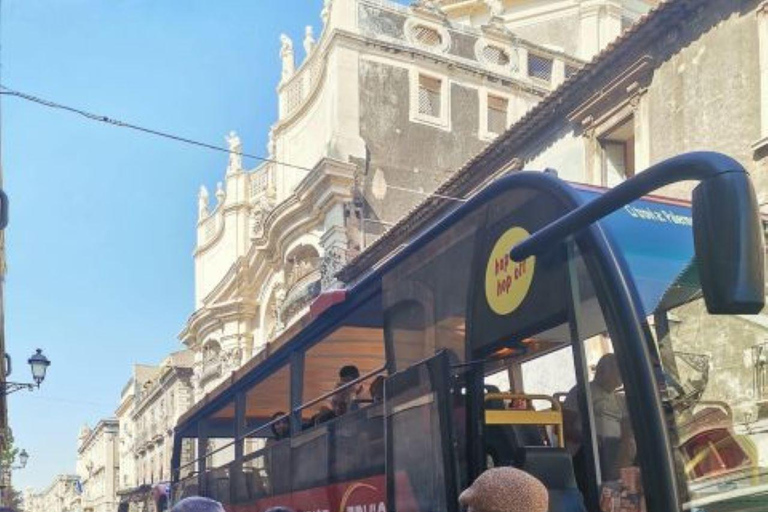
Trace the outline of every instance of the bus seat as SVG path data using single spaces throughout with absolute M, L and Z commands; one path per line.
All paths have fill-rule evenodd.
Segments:
M 549 512 L 586 512 L 583 498 L 577 485 L 571 458 L 567 451 L 561 448 L 541 447 L 527 447 L 520 450 L 521 468 L 537 478 L 547 487 L 550 499 Z

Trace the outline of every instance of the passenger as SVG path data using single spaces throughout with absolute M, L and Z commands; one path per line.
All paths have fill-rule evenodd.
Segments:
M 372 382 L 369 387 L 369 391 L 371 398 L 374 403 L 378 403 L 383 401 L 384 397 L 384 383 L 385 379 L 382 375 L 378 375 Z
M 487 470 L 481 474 L 469 488 L 462 492 L 459 498 L 459 504 L 469 512 L 547 512 L 549 504 L 548 492 L 544 484 L 530 474 L 512 467 L 500 467 Z
M 314 419 L 313 424 L 316 426 L 331 420 L 335 418 L 336 416 L 333 410 L 332 410 L 326 406 L 322 406 L 318 412 L 318 413 L 314 415 Z
M 219 502 L 205 497 L 192 497 L 181 500 L 171 510 L 171 512 L 225 512 L 224 508 Z
M 339 378 L 340 382 L 345 383 L 351 382 L 359 378 L 360 378 L 360 371 L 356 366 L 352 365 L 346 365 L 341 368 L 339 372 Z
M 337 383 L 337 388 L 344 384 L 347 384 L 360 378 L 360 371 L 355 365 L 346 365 L 341 368 L 339 372 L 339 383 Z M 349 404 L 358 402 L 361 398 L 364 392 L 362 384 L 354 386 L 349 391 Z
M 274 436 L 272 442 L 281 440 L 290 437 L 290 424 L 285 412 L 278 412 L 273 414 L 270 421 L 274 421 L 282 417 L 282 419 L 272 424 L 271 427 Z
M 600 456 L 601 472 L 605 481 L 618 480 L 620 476 L 619 468 L 631 466 L 635 456 L 634 439 L 625 405 L 616 392 L 623 383 L 615 354 L 607 354 L 598 361 L 593 381 L 589 383 L 595 422 L 596 434 Z M 566 448 L 574 459 L 574 466 L 581 489 L 585 490 L 583 478 L 586 473 L 584 455 L 582 448 L 582 422 L 579 407 L 577 385 L 569 391 L 563 406 Z

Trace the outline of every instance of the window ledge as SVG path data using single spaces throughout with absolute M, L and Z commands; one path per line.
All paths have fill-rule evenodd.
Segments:
M 757 153 L 758 152 L 765 151 L 768 147 L 768 136 L 766 136 L 751 145 L 753 152 Z

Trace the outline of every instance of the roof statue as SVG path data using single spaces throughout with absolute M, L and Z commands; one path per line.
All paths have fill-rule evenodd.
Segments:
M 492 17 L 499 17 L 503 14 L 504 10 L 503 0 L 484 0 L 484 2 L 488 8 L 490 12 Z
M 217 185 L 216 195 L 217 201 L 219 205 L 223 203 L 226 196 L 226 194 L 223 188 L 223 186 L 222 182 L 218 182 Z
M 227 176 L 242 170 L 242 144 L 241 140 L 235 131 L 230 131 L 226 139 L 229 151 L 229 164 L 227 170 Z
M 305 31 L 305 36 L 303 44 L 305 51 L 307 57 L 309 57 L 314 49 L 316 44 L 316 41 L 314 37 L 313 28 L 311 25 L 307 25 Z
M 199 221 L 209 216 L 209 194 L 207 189 L 205 186 L 201 186 L 199 191 L 198 198 L 198 209 Z
M 291 39 L 286 34 L 281 34 L 280 38 L 281 42 L 281 49 L 280 54 L 282 61 L 282 80 L 284 81 L 290 78 L 295 73 L 295 65 L 293 43 Z
M 325 26 L 329 23 L 331 8 L 332 0 L 324 0 L 324 4 L 323 9 L 321 13 L 321 18 Z

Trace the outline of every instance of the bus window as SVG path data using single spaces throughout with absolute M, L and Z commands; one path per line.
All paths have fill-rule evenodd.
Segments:
M 382 277 L 385 332 L 393 349 L 392 362 L 395 370 L 402 370 L 417 362 L 432 356 L 441 349 L 448 350 L 453 361 L 464 361 L 466 353 L 467 296 L 470 286 L 472 261 L 479 223 L 483 213 L 479 211 L 470 215 L 430 242 Z
M 749 504 L 764 500 L 768 485 L 768 395 L 765 384 L 768 373 L 766 362 L 768 331 L 768 311 L 754 316 L 716 316 L 708 314 L 702 298 L 698 298 L 688 303 L 656 315 L 659 348 L 664 366 L 665 398 L 673 411 L 675 430 L 672 434 L 687 493 L 692 505 L 707 510 L 725 506 L 741 510 L 749 508 Z
M 305 428 L 310 428 L 373 402 L 369 390 L 375 376 L 363 380 L 352 386 L 333 393 L 349 381 L 350 377 L 342 375 L 343 370 L 353 367 L 357 370 L 356 374 L 363 377 L 384 367 L 385 362 L 383 334 L 380 328 L 357 326 L 343 326 L 333 332 L 306 352 L 304 360 L 303 402 L 310 405 L 301 409 L 301 419 Z

